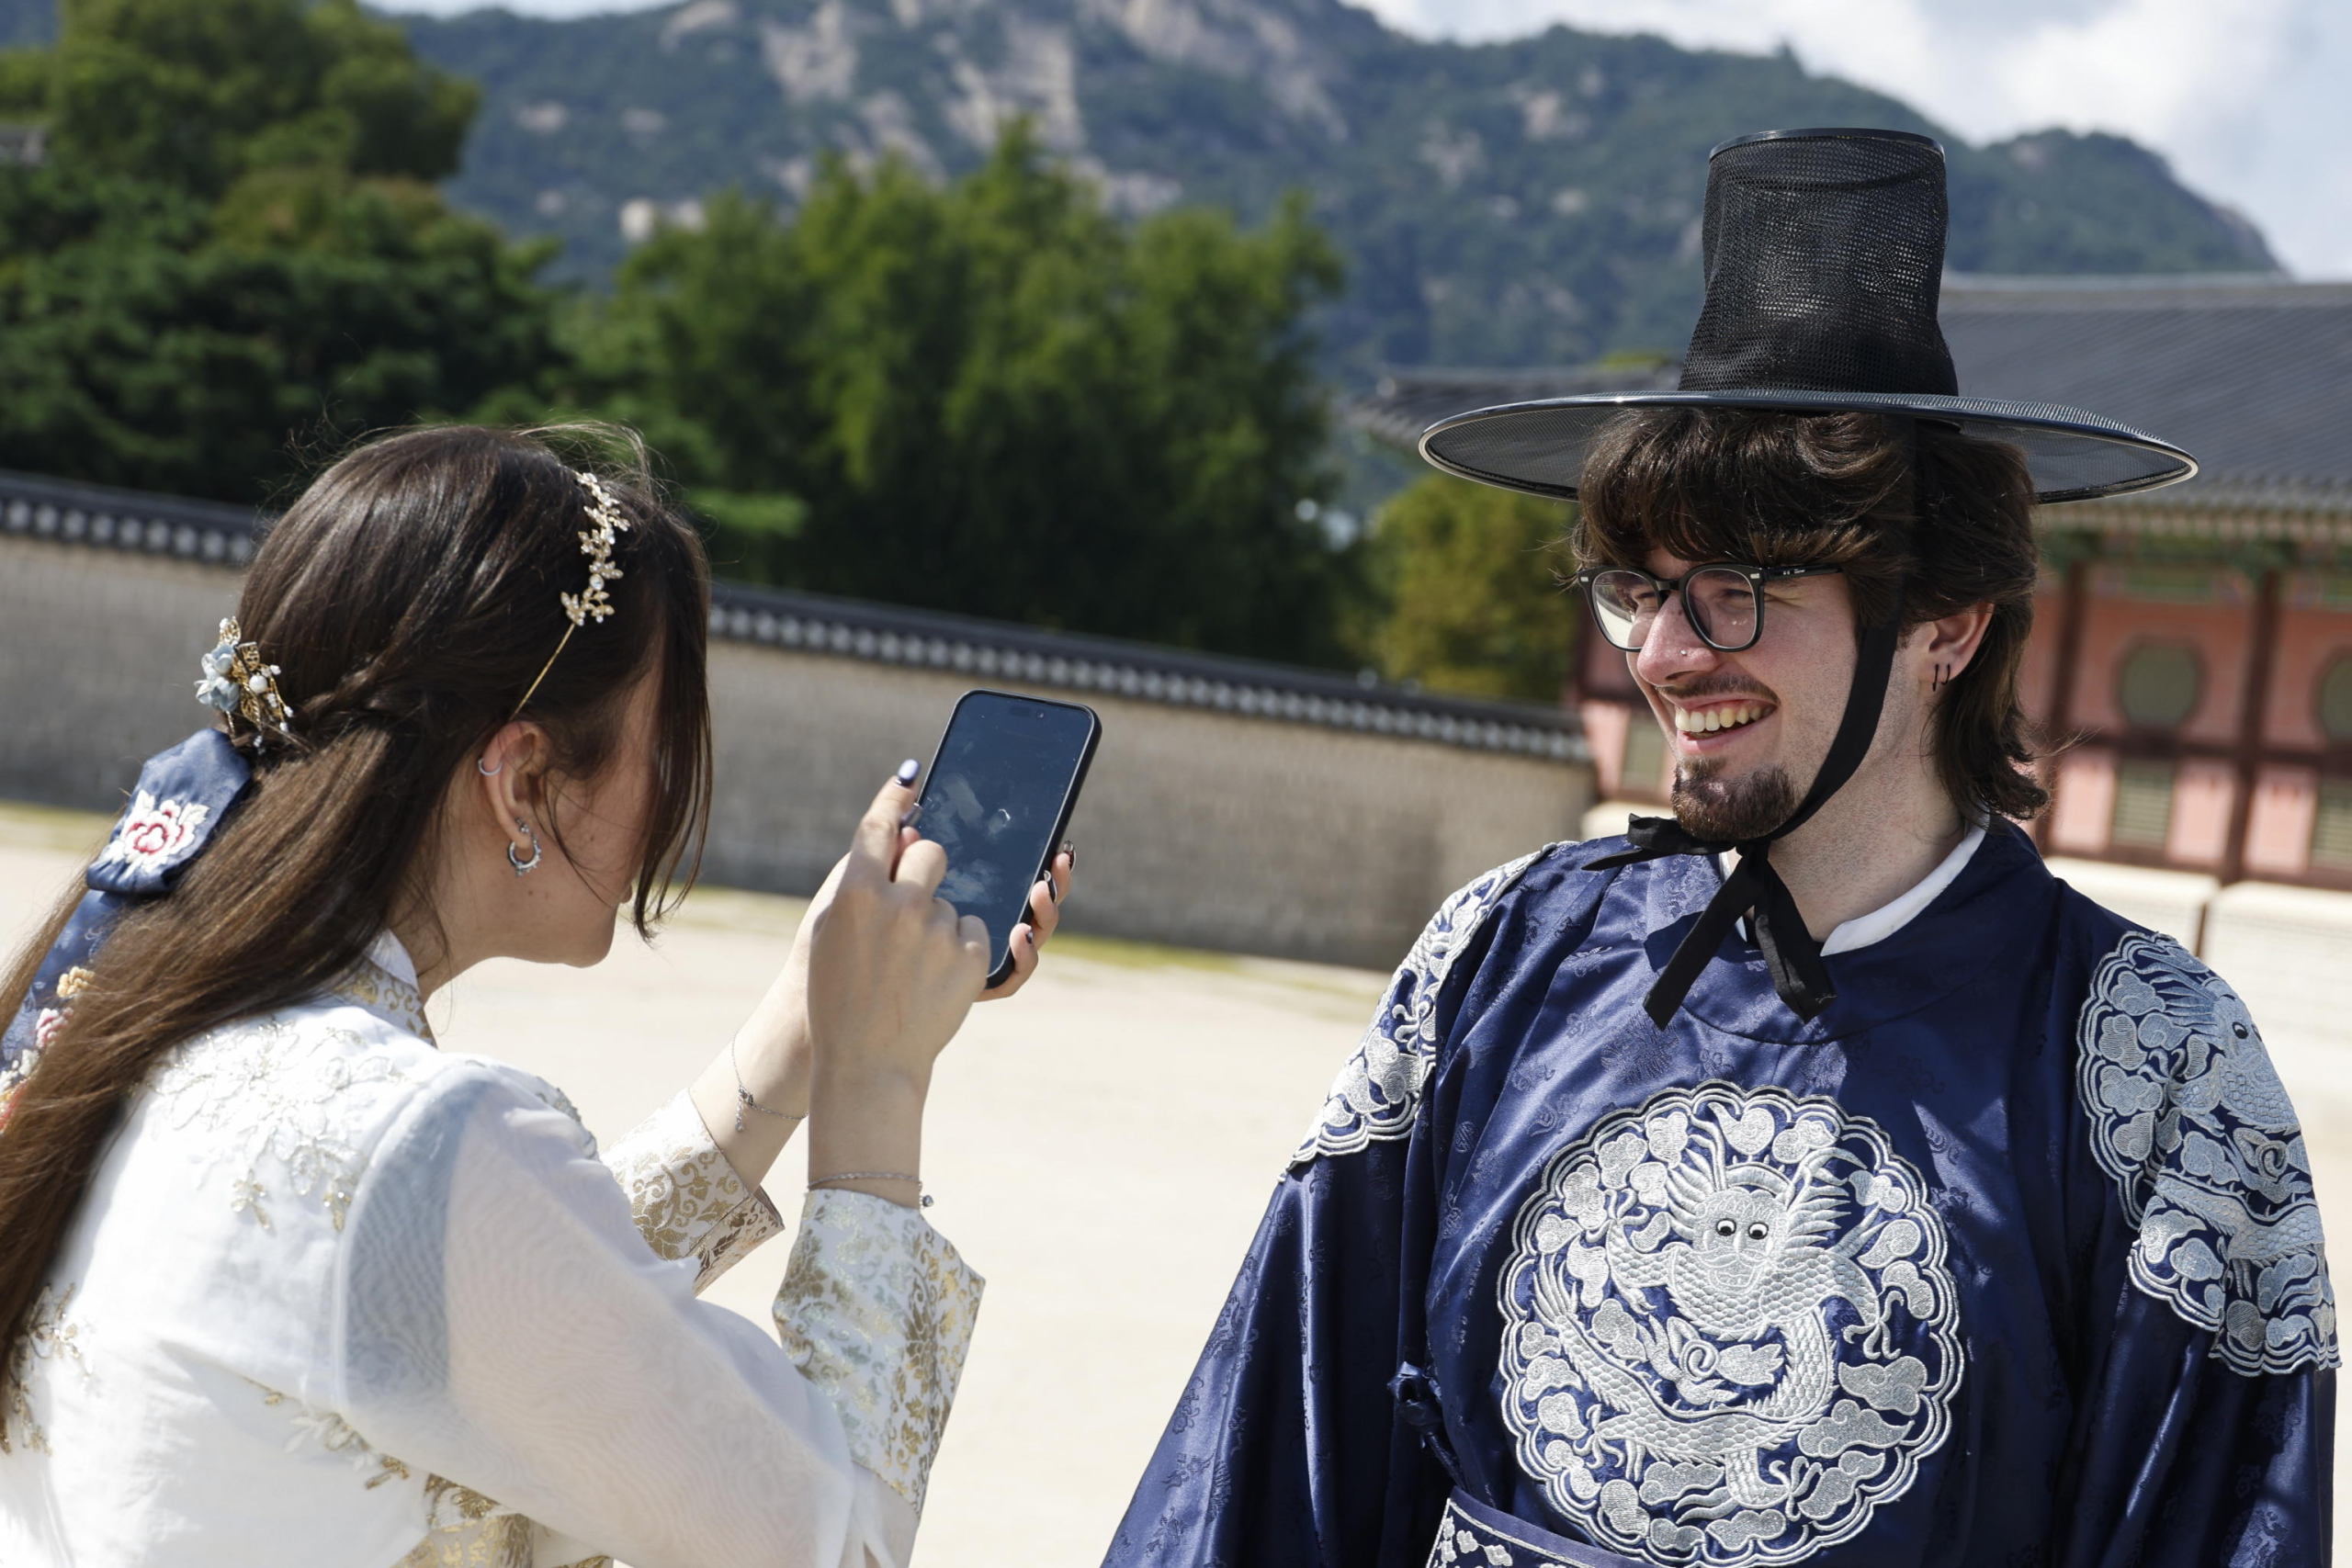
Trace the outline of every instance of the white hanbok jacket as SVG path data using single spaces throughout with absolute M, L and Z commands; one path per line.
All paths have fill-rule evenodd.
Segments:
M 695 1292 L 783 1226 L 764 1195 L 741 1184 L 683 1094 L 602 1157 L 562 1093 L 527 1073 L 432 1045 L 406 954 L 390 936 L 332 995 L 205 1034 L 170 1052 L 134 1100 L 54 1263 L 0 1414 L 0 1562 L 11 1568 L 391 1568 L 436 1563 L 544 1568 L 621 1558 L 635 1568 L 898 1568 L 906 1561 L 983 1285 L 917 1212 L 856 1192 L 811 1194 L 774 1311 L 782 1343 Z

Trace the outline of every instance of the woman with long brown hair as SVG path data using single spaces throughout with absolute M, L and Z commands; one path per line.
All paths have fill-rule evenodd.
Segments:
M 153 760 L 105 852 L 4 982 L 0 1090 L 0 1562 L 383 1567 L 397 1563 L 898 1564 L 907 1556 L 981 1285 L 921 1213 L 918 1158 L 930 1066 L 985 985 L 986 935 L 934 897 L 944 859 L 905 826 L 914 764 L 884 782 L 759 1012 L 681 1095 L 602 1158 L 560 1090 L 493 1060 L 436 1051 L 424 999 L 490 956 L 591 965 L 608 951 L 618 908 L 645 934 L 686 882 L 708 805 L 707 569 L 693 529 L 658 500 L 626 434 L 447 427 L 379 438 L 334 464 L 271 529 L 198 687 L 223 721 Z M 758 1184 L 804 1116 L 810 1127 L 810 1190 L 775 1314 L 782 1344 L 695 1293 L 783 1224 Z M 1035 890 L 1008 992 L 1033 972 L 1069 873 L 1066 857 Z M 575 468 L 555 447 L 615 446 L 626 460 Z

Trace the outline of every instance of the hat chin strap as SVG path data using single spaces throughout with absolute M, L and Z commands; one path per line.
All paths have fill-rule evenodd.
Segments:
M 1676 951 L 1646 996 L 1645 1011 L 1662 1028 L 1680 1008 L 1691 986 L 1743 916 L 1752 916 L 1752 928 L 1779 996 L 1802 1020 L 1812 1021 L 1837 998 L 1821 952 L 1792 895 L 1770 860 L 1770 845 L 1804 824 L 1855 774 L 1875 737 L 1901 634 L 1905 599 L 1899 587 L 1888 616 L 1864 630 L 1840 726 L 1807 794 L 1791 815 L 1768 835 L 1743 841 L 1698 840 L 1670 817 L 1634 817 L 1627 829 L 1634 849 L 1589 862 L 1590 869 L 1611 868 L 1677 855 L 1739 854 L 1736 865 Z

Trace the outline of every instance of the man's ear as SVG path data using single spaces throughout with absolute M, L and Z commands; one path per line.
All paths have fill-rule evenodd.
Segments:
M 1971 605 L 1923 625 L 1917 630 L 1925 635 L 1922 651 L 1929 667 L 1940 672 L 1940 684 L 1965 671 L 1980 648 L 1994 615 L 1994 606 L 1988 602 Z

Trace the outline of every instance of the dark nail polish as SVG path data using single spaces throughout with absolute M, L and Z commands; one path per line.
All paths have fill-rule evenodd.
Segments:
M 1059 894 L 1058 889 L 1050 873 L 1041 880 L 1048 895 L 1049 902 L 1057 904 Z
M 1061 853 L 1068 858 L 1070 869 L 1074 870 L 1075 863 L 1075 849 L 1073 840 L 1065 840 L 1060 846 Z
M 918 825 L 923 814 L 923 807 L 918 803 L 907 809 L 899 819 L 899 826 L 902 829 L 913 828 Z
M 900 763 L 894 776 L 896 783 L 902 786 L 910 786 L 921 772 L 921 765 L 918 760 L 910 758 Z

